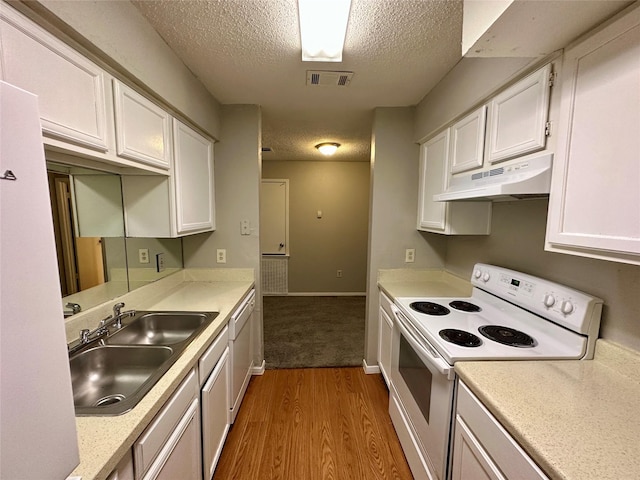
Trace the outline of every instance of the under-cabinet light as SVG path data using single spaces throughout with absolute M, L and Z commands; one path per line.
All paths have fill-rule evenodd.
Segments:
M 302 61 L 331 62 L 341 62 L 350 8 L 351 0 L 298 0 L 298 6 L 302 48 Z

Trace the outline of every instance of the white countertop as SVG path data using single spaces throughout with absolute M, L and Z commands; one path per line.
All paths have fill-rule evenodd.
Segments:
M 117 299 L 126 303 L 126 309 L 153 310 L 218 311 L 219 315 L 198 337 L 191 342 L 177 361 L 158 382 L 131 411 L 119 416 L 99 417 L 95 416 L 76 417 L 80 464 L 70 475 L 81 476 L 83 480 L 101 480 L 107 477 L 162 407 L 177 387 L 225 325 L 235 309 L 254 284 L 252 269 L 199 270 L 191 269 L 182 271 Z M 89 311 L 66 323 L 69 340 L 76 338 L 79 328 L 94 328 L 98 321 L 109 313 L 113 301 Z

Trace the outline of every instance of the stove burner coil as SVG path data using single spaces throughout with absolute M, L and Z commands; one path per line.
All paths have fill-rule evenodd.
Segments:
M 460 300 L 456 300 L 449 303 L 449 306 L 457 310 L 467 312 L 480 312 L 481 308 L 474 304 L 466 301 Z
M 414 310 L 424 314 L 431 315 L 440 316 L 449 314 L 450 310 L 446 307 L 436 303 L 420 301 L 421 302 L 414 302 L 409 305 Z
M 440 337 L 449 342 L 460 346 L 469 347 L 477 347 L 482 345 L 482 340 L 477 336 L 472 333 L 466 331 L 455 329 L 444 329 L 439 332 Z
M 479 332 L 484 336 L 489 339 L 505 345 L 523 348 L 528 348 L 536 346 L 536 341 L 531 337 L 525 333 L 508 327 L 496 325 L 485 325 L 478 328 Z

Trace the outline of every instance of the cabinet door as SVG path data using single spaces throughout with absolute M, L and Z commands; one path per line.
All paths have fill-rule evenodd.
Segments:
M 466 171 L 481 167 L 483 163 L 486 111 L 486 106 L 483 106 L 478 109 L 459 121 L 451 127 L 451 172 L 452 174 Z
M 200 450 L 200 427 L 199 404 L 198 399 L 194 399 L 190 406 L 145 476 L 143 480 L 202 480 L 202 470 Z
M 214 193 L 214 170 L 213 147 L 212 142 L 178 120 L 174 119 L 173 129 L 174 133 L 174 173 L 176 227 L 178 235 L 210 231 L 215 228 Z
M 38 95 L 43 132 L 48 135 L 104 152 L 108 150 L 106 121 L 105 84 L 104 72 L 100 68 L 60 41 L 16 12 L 3 2 L 0 9 L 0 30 L 2 79 L 32 93 Z
M 554 161 L 547 228 L 547 249 L 561 252 L 640 265 L 640 105 L 640 8 L 636 8 L 565 53 L 558 138 L 558 146 Z
M 202 389 L 202 427 L 203 449 L 203 467 L 205 480 L 212 478 L 229 429 L 228 416 L 229 407 L 228 402 L 229 366 L 229 352 L 227 348 Z
M 452 466 L 452 480 L 463 480 L 467 479 L 482 480 L 505 480 L 505 478 L 476 438 L 461 418 L 457 415 L 455 426 L 454 447 L 454 451 Z
M 446 129 L 421 146 L 419 199 L 418 214 L 418 229 L 443 231 L 445 227 L 446 213 L 448 202 L 433 202 L 433 196 L 442 192 L 447 188 L 450 129 Z
M 447 129 L 434 137 L 421 146 L 419 198 L 418 211 L 418 230 L 449 235 L 461 234 L 470 235 L 474 234 L 485 235 L 490 233 L 490 227 L 492 206 L 492 202 L 434 202 L 433 196 L 443 192 L 448 186 L 449 175 L 450 133 L 453 129 Z
M 169 114 L 124 84 L 114 79 L 113 83 L 114 87 L 115 117 L 117 155 L 139 161 L 165 169 L 169 169 L 171 151 L 169 143 L 170 135 L 170 118 Z
M 488 159 L 491 164 L 510 158 L 543 149 L 546 142 L 546 126 L 548 115 L 550 85 L 551 63 L 536 72 L 526 77 L 492 99 L 489 108 Z
M 379 313 L 379 340 L 378 351 L 379 367 L 388 387 L 389 385 L 389 376 L 391 365 L 391 352 L 392 332 L 393 324 L 391 319 L 384 309 L 380 306 Z

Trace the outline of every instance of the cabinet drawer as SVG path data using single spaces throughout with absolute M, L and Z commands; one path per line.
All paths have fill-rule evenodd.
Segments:
M 500 469 L 506 478 L 513 478 L 543 480 L 548 478 L 544 474 L 528 455 L 478 399 L 473 394 L 464 383 L 459 381 L 457 399 L 457 416 L 461 418 L 473 435 L 477 439 L 491 459 Z
M 199 361 L 199 376 L 200 386 L 202 386 L 205 382 L 218 361 L 224 352 L 228 344 L 228 327 L 225 327 L 212 344 L 202 356 Z
M 393 312 L 391 308 L 392 300 L 384 293 L 380 289 L 380 306 L 387 314 L 390 319 L 393 319 Z
M 165 444 L 167 440 L 174 430 L 192 401 L 198 395 L 198 385 L 195 370 L 192 370 L 164 407 L 134 445 L 134 462 L 136 473 L 136 478 L 141 478 Z

